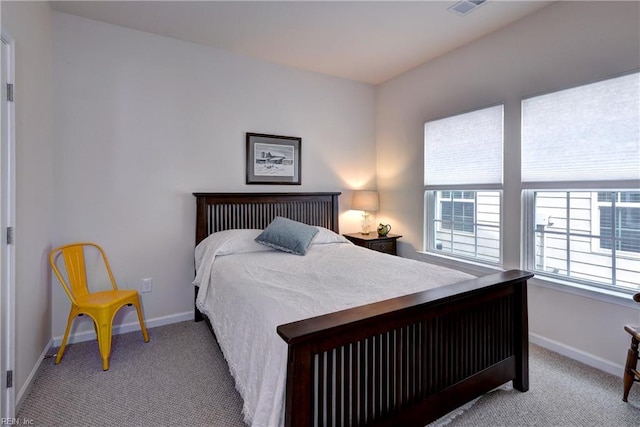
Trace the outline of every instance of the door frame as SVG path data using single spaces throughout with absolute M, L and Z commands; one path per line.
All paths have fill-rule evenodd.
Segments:
M 15 236 L 15 206 L 16 202 L 15 171 L 16 164 L 15 145 L 15 41 L 3 28 L 0 35 L 2 46 L 2 59 L 0 63 L 6 76 L 6 82 L 14 85 L 14 101 L 10 103 L 5 95 L 1 101 L 0 112 L 6 119 L 6 129 L 0 129 L 3 143 L 0 148 L 0 293 L 2 297 L 0 303 L 0 381 L 1 385 L 0 406 L 0 417 L 12 419 L 15 415 L 16 380 L 15 375 Z M 12 387 L 7 387 L 7 374 L 10 370 L 12 374 Z M 10 226 L 13 230 L 13 241 L 9 243 L 7 230 Z M 6 86 L 1 93 L 6 94 Z

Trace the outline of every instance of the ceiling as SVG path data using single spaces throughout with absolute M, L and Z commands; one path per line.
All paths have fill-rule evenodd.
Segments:
M 503 27 L 552 3 L 548 1 L 504 1 L 490 0 L 463 17 L 446 10 L 457 1 L 50 1 L 54 10 L 147 32 L 205 45 L 235 53 L 307 70 L 371 84 L 379 84 L 419 65 Z

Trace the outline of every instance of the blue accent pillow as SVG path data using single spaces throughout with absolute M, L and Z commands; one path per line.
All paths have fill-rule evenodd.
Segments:
M 275 217 L 271 223 L 267 227 L 254 241 L 282 251 L 299 255 L 305 255 L 312 240 L 318 232 L 318 228 L 285 218 L 281 217 Z

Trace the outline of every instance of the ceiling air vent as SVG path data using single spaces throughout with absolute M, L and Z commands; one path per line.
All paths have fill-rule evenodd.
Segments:
M 458 15 L 466 15 L 479 7 L 484 4 L 488 0 L 463 0 L 456 3 L 447 9 L 449 11 Z

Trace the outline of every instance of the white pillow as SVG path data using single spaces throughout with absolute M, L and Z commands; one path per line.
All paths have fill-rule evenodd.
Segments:
M 197 270 L 203 258 L 207 252 L 214 253 L 219 256 L 235 253 L 247 253 L 273 250 L 256 242 L 255 238 L 263 231 L 259 229 L 231 229 L 213 233 L 199 243 L 195 249 L 195 263 Z
M 311 243 L 312 245 L 317 244 L 342 243 L 347 243 L 352 244 L 352 242 L 347 239 L 343 236 L 336 233 L 328 229 L 323 227 L 317 226 L 319 231 L 314 238 Z

